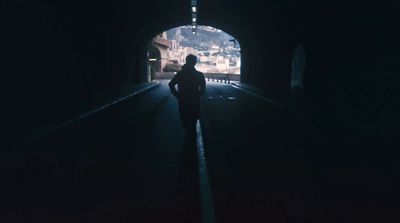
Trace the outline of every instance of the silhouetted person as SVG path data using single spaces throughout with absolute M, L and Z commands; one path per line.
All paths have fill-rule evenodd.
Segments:
M 180 117 L 183 128 L 190 133 L 194 133 L 195 131 L 196 123 L 200 116 L 200 98 L 205 92 L 206 83 L 205 81 L 204 74 L 198 71 L 194 67 L 197 61 L 197 57 L 193 55 L 188 55 L 186 58 L 186 64 L 182 66 L 182 70 L 177 73 L 169 83 L 169 85 L 171 92 L 178 100 Z M 174 87 L 178 84 L 178 90 Z

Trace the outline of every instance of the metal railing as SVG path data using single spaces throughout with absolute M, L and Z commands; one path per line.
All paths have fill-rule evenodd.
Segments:
M 233 81 L 240 81 L 240 75 L 235 74 L 211 73 L 204 73 L 204 75 L 208 82 L 209 81 L 214 82 L 225 83 L 230 84 L 232 80 Z M 155 72 L 155 79 L 171 79 L 176 73 L 177 72 Z
M 226 83 L 230 84 L 232 80 L 233 81 L 240 81 L 240 75 L 225 73 L 226 74 L 220 73 L 205 73 L 205 78 L 209 81 L 215 82 Z

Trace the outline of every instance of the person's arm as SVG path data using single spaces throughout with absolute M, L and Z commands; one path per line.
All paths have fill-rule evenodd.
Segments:
M 169 83 L 169 85 L 168 83 L 171 93 L 176 97 L 178 97 L 178 92 L 175 87 L 176 84 L 177 86 L 178 80 L 178 75 L 175 75 Z

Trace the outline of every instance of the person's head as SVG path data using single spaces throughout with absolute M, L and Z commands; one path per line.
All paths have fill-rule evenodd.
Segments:
M 189 66 L 194 67 L 197 62 L 197 57 L 195 55 L 191 54 L 187 56 L 186 59 L 186 64 Z

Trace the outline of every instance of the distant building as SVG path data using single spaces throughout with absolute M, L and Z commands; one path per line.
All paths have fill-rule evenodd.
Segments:
M 202 29 L 206 31 L 212 32 L 216 32 L 217 30 L 218 29 L 208 26 L 202 26 Z
M 179 51 L 169 51 L 168 53 L 169 63 L 173 63 L 184 64 L 185 62 L 185 58 L 183 52 Z
M 208 64 L 214 66 L 216 66 L 217 62 L 217 56 L 209 56 L 208 59 Z
M 199 58 L 199 62 L 202 63 L 207 63 L 208 61 L 208 57 L 203 55 L 204 56 L 200 56 Z
M 217 56 L 216 69 L 220 70 L 222 72 L 228 72 L 230 66 L 229 65 L 229 59 L 227 58 L 225 58 L 221 56 Z
M 215 50 L 219 50 L 220 48 L 220 47 L 216 45 L 212 45 L 211 48 L 211 49 Z
M 169 51 L 178 51 L 180 46 L 178 41 L 176 40 L 170 40 L 170 44 Z
M 170 43 L 167 38 L 166 32 L 163 32 L 153 38 L 151 44 L 153 47 L 153 52 L 151 56 L 157 59 L 156 64 L 154 64 L 155 70 L 157 71 L 161 71 L 168 61 L 168 49 L 170 45 Z M 154 52 L 157 51 L 159 52 Z
M 184 50 L 185 56 L 186 56 L 190 54 L 197 55 L 197 50 L 194 49 L 190 47 L 185 47 Z
M 168 40 L 167 63 L 172 64 L 184 64 L 186 56 L 190 54 L 196 55 L 198 57 L 198 61 L 196 68 L 201 71 L 207 73 L 223 73 L 240 74 L 240 48 L 228 41 L 229 40 L 219 41 L 201 42 L 194 40 L 188 39 L 194 36 L 187 36 L 188 34 L 186 29 L 190 29 L 192 27 L 179 27 L 174 30 L 168 32 L 170 40 Z M 214 32 L 214 35 L 221 30 L 206 26 L 200 26 L 198 30 L 198 36 L 203 31 L 207 36 L 207 32 Z M 157 37 L 160 39 L 164 39 L 164 33 L 162 33 Z M 195 50 L 194 46 L 198 46 Z M 164 59 L 164 56 L 160 57 Z
M 149 45 L 147 54 L 148 58 L 147 65 L 147 74 L 148 81 L 149 81 L 155 78 L 155 73 L 158 72 L 162 71 L 165 66 L 168 62 L 168 54 L 169 42 L 167 38 L 166 32 L 164 32 L 159 34 L 153 38 Z

